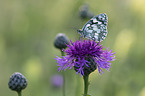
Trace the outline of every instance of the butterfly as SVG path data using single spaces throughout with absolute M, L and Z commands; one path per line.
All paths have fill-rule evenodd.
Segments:
M 83 27 L 83 28 L 78 30 L 78 33 L 82 35 L 81 36 L 85 37 L 89 39 L 91 39 L 98 42 L 103 41 L 107 35 L 107 15 L 104 13 L 97 15 L 90 19 Z

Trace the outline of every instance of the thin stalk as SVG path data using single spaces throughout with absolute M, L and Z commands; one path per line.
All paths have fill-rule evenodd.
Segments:
M 16 92 L 18 93 L 18 96 L 22 96 L 21 93 L 21 91 Z
M 89 83 L 88 81 L 89 75 L 85 76 L 83 76 L 84 82 L 84 96 L 87 96 L 88 91 L 88 87 Z
M 63 96 L 65 96 L 65 72 L 62 72 L 63 76 Z M 63 51 L 61 49 L 61 55 L 64 56 L 65 55 Z

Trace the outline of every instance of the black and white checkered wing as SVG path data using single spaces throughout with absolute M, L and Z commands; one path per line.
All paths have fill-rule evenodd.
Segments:
M 107 16 L 104 12 L 103 14 L 100 14 L 96 16 L 91 19 L 83 26 L 82 30 L 77 31 L 82 35 L 82 36 L 87 38 L 90 39 L 100 42 L 100 41 L 104 40 L 107 35 Z

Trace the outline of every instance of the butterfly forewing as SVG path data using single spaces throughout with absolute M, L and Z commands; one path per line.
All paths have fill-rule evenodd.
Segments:
M 94 17 L 87 22 L 83 27 L 81 31 L 78 32 L 82 35 L 82 36 L 87 38 L 90 39 L 100 42 L 100 41 L 104 40 L 107 35 L 107 16 L 104 12 L 103 14 L 100 14 Z

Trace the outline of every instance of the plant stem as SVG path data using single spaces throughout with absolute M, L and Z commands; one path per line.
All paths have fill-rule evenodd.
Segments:
M 21 91 L 16 92 L 18 93 L 18 96 L 22 96 L 21 93 Z
M 84 96 L 87 96 L 88 90 L 88 85 L 89 85 L 88 81 L 89 75 L 85 76 L 83 76 L 84 82 Z
M 64 51 L 61 50 L 61 55 L 64 56 L 65 56 Z
M 63 76 L 63 96 L 65 96 L 65 74 L 66 73 L 62 72 Z M 61 49 L 61 55 L 64 56 L 65 55 L 63 51 Z

